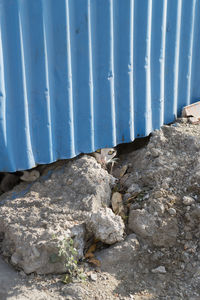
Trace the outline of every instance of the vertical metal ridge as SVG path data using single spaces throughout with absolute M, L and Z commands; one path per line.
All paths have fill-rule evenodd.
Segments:
M 116 145 L 117 141 L 116 132 L 116 117 L 115 98 L 115 69 L 114 60 L 115 56 L 114 47 L 114 11 L 113 0 L 110 0 L 110 67 L 109 65 L 110 72 L 109 76 L 110 84 L 111 107 L 112 127 L 112 144 L 115 145 Z
M 75 139 L 74 120 L 74 115 L 73 96 L 73 92 L 72 73 L 72 67 L 71 62 L 72 64 L 71 51 L 71 47 L 70 30 L 69 11 L 69 9 L 68 0 L 65 0 L 66 18 L 66 22 L 67 26 L 66 30 L 67 38 L 67 57 L 68 71 L 68 75 L 69 73 L 67 80 L 68 84 L 69 104 L 69 109 L 70 121 L 69 119 L 70 127 L 70 131 L 71 141 L 72 141 L 70 146 L 71 150 L 71 157 L 73 157 L 76 155 L 75 144 Z
M 152 130 L 152 118 L 151 95 L 152 97 L 151 92 L 151 38 L 152 18 L 152 0 L 149 0 L 148 3 L 147 22 L 147 27 L 146 46 L 146 55 L 145 59 L 146 63 L 145 67 L 146 69 L 146 112 L 145 116 L 146 130 L 147 134 L 151 132 Z
M 188 105 L 190 103 L 191 95 L 191 89 L 192 71 L 192 67 L 193 55 L 194 37 L 194 32 L 195 16 L 196 0 L 193 0 L 192 9 L 192 17 L 191 15 L 192 21 L 190 36 L 190 43 L 188 57 L 188 68 L 187 81 L 188 81 L 187 85 L 187 89 L 186 104 Z
M 6 98 L 5 81 L 4 62 L 3 48 L 2 33 L 1 33 L 3 25 L 2 26 L 1 19 L 0 20 L 0 134 L 1 138 L 3 141 L 4 146 L 7 147 L 7 139 L 6 120 Z
M 177 14 L 176 33 L 175 49 L 175 53 L 174 72 L 174 88 L 173 111 L 175 118 L 177 115 L 178 95 L 179 82 L 179 65 L 180 47 L 181 28 L 182 4 L 182 0 L 178 0 Z
M 166 44 L 166 40 L 167 22 L 167 8 L 168 0 L 164 0 L 163 9 L 162 24 L 162 28 L 161 32 L 162 36 L 160 54 L 160 60 L 159 58 L 160 64 L 160 99 L 161 103 L 160 120 L 160 127 L 164 122 L 164 109 L 165 91 L 165 62 Z
M 23 41 L 23 35 L 22 28 L 20 10 L 18 13 L 19 25 L 20 51 L 21 51 L 20 55 L 21 59 L 22 79 L 23 95 L 24 111 L 24 115 L 25 125 L 24 123 L 25 129 L 25 137 L 27 148 L 28 161 L 30 162 L 30 165 L 34 165 L 35 163 L 34 155 L 33 152 L 32 148 L 31 135 L 29 115 L 29 110 L 27 85 L 28 75 L 26 72 L 25 62 L 25 58 L 24 45 L 25 41 Z
M 95 135 L 94 120 L 94 85 L 93 80 L 94 82 L 93 73 L 93 63 L 92 44 L 92 36 L 91 27 L 92 29 L 91 20 L 91 0 L 88 0 L 88 4 L 87 2 L 88 8 L 88 40 L 89 58 L 89 80 L 90 98 L 90 109 L 91 127 L 91 151 L 94 152 L 95 150 L 95 140 L 94 133 Z
M 47 38 L 47 30 L 50 30 L 44 25 L 46 24 L 45 19 L 45 8 L 43 5 L 42 10 L 43 8 L 43 14 L 42 27 L 44 39 L 44 56 L 45 76 L 45 86 L 46 84 L 45 91 L 46 108 L 47 116 L 47 121 L 48 121 L 47 125 L 49 142 L 49 150 L 50 160 L 53 161 L 54 159 L 53 146 L 52 127 L 53 126 L 51 116 L 51 103 L 52 99 L 51 94 L 51 89 L 49 77 L 49 64 L 50 62 L 48 58 Z
M 134 131 L 134 81 L 133 77 L 134 69 L 134 29 L 134 0 L 131 0 L 130 3 L 130 44 L 129 43 L 130 51 L 129 72 L 129 80 L 130 98 L 130 119 L 129 123 L 130 129 L 130 136 L 131 140 L 134 140 L 135 136 Z
M 9 72 L 9 63 L 8 46 L 7 31 L 6 14 L 6 10 L 2 3 L 0 3 L 0 17 L 1 45 L 0 47 L 2 52 L 1 55 L 2 78 L 1 79 L 0 85 L 2 88 L 2 94 L 0 98 L 1 104 L 0 109 L 2 108 L 0 115 L 2 116 L 1 129 L 2 135 L 0 135 L 0 153 L 1 167 L 0 171 L 13 170 L 16 164 L 13 158 L 13 153 L 15 149 L 12 149 L 10 142 L 10 134 L 8 126 L 9 124 L 8 120 L 9 102 L 8 102 L 11 91 L 12 86 L 10 83 L 11 80 Z

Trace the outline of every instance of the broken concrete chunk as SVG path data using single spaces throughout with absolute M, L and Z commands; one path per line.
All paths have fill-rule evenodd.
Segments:
M 115 215 L 110 208 L 101 208 L 98 212 L 94 213 L 91 214 L 87 221 L 86 228 L 87 226 L 88 231 L 93 233 L 96 239 L 97 239 L 107 244 L 113 244 L 119 241 L 123 241 L 123 235 L 125 226 L 120 216 Z
M 78 258 L 83 257 L 83 250 L 85 246 L 85 222 L 89 213 L 94 213 L 104 206 L 110 205 L 111 189 L 113 182 L 113 177 L 97 163 L 93 157 L 85 156 L 71 161 L 63 162 L 62 166 L 53 170 L 51 175 L 44 180 L 39 180 L 31 186 L 29 191 L 24 192 L 22 183 L 15 187 L 15 199 L 13 199 L 13 190 L 1 196 L 0 201 L 4 201 L 0 211 L 0 232 L 4 233 L 4 237 L 1 248 L 4 255 L 11 257 L 11 262 L 18 268 L 23 269 L 26 274 L 34 272 L 39 274 L 58 273 L 66 272 L 65 262 L 58 256 L 59 246 L 59 241 L 71 237 L 74 241 L 74 246 L 77 250 L 77 254 Z M 120 217 L 114 216 L 113 221 L 111 217 L 109 225 L 112 228 L 110 241 L 117 241 L 123 234 L 123 223 Z M 116 230 L 116 239 L 114 233 Z

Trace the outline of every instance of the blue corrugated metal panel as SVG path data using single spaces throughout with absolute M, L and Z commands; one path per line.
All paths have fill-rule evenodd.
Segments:
M 184 105 L 190 104 L 200 97 L 200 57 L 199 53 L 200 37 L 200 0 L 56 0 L 0 0 L 0 171 L 11 171 L 30 168 L 40 163 L 49 163 L 58 159 L 73 157 L 82 152 L 91 152 L 98 148 L 113 146 L 119 143 L 128 142 L 139 136 L 145 136 L 163 124 L 171 122 Z

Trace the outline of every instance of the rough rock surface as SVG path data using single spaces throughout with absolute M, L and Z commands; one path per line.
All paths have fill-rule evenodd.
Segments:
M 100 208 L 98 212 L 94 213 L 91 214 L 87 221 L 86 226 L 89 232 L 91 232 L 94 234 L 95 238 L 107 244 L 113 244 L 122 240 L 123 239 L 124 229 L 125 226 L 120 216 L 115 215 L 110 208 Z
M 101 264 L 101 270 L 107 272 L 115 272 L 119 269 L 119 265 L 126 265 L 126 266 L 134 264 L 140 246 L 135 234 L 130 234 L 125 240 L 97 253 L 96 255 L 99 260 L 100 260 Z
M 84 156 L 75 160 L 66 163 L 60 167 L 56 168 L 46 181 L 41 179 L 33 184 L 28 192 L 22 196 L 17 189 L 23 189 L 23 185 L 21 185 L 11 192 L 0 197 L 0 202 L 5 204 L 0 207 L 0 232 L 4 234 L 2 245 L 2 251 L 4 256 L 11 257 L 12 264 L 23 269 L 27 273 L 35 272 L 39 274 L 65 272 L 65 266 L 61 260 L 51 262 L 51 258 L 58 253 L 58 241 L 69 237 L 73 237 L 78 253 L 79 259 L 83 256 L 85 229 L 85 221 L 89 212 L 95 212 L 103 206 L 109 205 L 111 194 L 111 184 L 113 184 L 113 177 L 98 164 L 95 159 L 89 156 Z M 16 199 L 12 199 L 14 193 Z
M 144 209 L 130 209 L 128 228 L 139 236 L 147 240 L 151 243 L 156 246 L 162 246 L 169 247 L 173 246 L 176 242 L 179 230 L 178 228 L 177 219 L 168 215 L 167 217 L 163 218 L 159 217 L 159 212 L 158 208 L 156 217 Z M 150 208 L 153 202 L 150 198 L 148 208 Z

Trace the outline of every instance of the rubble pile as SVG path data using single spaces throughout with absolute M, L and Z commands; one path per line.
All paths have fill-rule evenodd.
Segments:
M 86 155 L 65 163 L 60 167 L 55 169 L 47 179 L 39 178 L 22 196 L 21 192 L 28 186 L 22 183 L 12 191 L 0 196 L 0 232 L 2 237 L 1 250 L 2 256 L 10 258 L 11 263 L 22 270 L 27 274 L 34 272 L 38 274 L 59 273 L 66 271 L 62 261 L 51 263 L 50 258 L 55 253 L 58 241 L 67 236 L 73 238 L 78 252 L 78 258 L 84 260 L 84 256 L 88 248 L 94 240 L 101 242 L 101 247 L 96 249 L 94 256 L 99 265 L 91 266 L 86 260 L 84 269 L 92 282 L 85 285 L 80 284 L 70 285 L 60 289 L 63 295 L 68 295 L 69 299 L 174 299 L 182 299 L 195 300 L 200 299 L 200 157 L 200 124 L 187 124 L 187 119 L 183 118 L 171 124 L 153 132 L 147 145 L 140 149 L 121 155 L 111 175 L 98 164 L 95 159 Z

